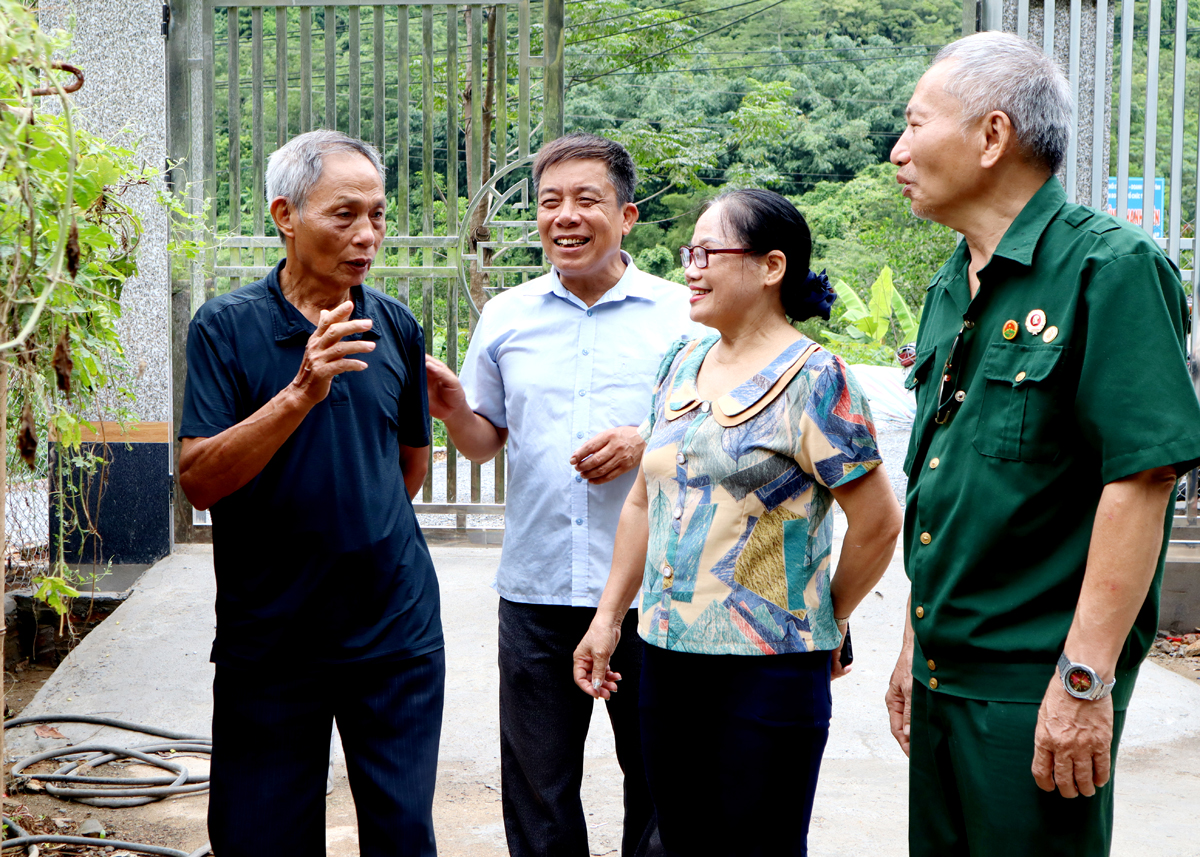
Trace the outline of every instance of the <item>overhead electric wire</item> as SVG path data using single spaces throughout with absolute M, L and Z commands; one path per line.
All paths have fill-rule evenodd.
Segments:
M 619 68 L 626 68 L 638 63 L 644 62 L 675 50 L 699 40 L 707 36 L 733 26 L 751 17 L 755 14 L 759 14 L 782 4 L 786 0 L 775 0 L 767 6 L 694 37 L 649 55 L 641 57 Z M 618 69 L 617 71 L 606 72 L 583 79 L 576 79 L 576 83 L 587 83 L 605 76 L 620 73 Z
M 662 21 L 621 30 L 616 33 L 611 33 L 565 42 L 567 46 L 584 43 L 626 34 L 642 30 L 680 22 L 693 18 L 706 16 L 752 4 L 762 0 L 744 0 L 742 2 L 718 9 L 706 10 L 683 15 L 669 21 Z M 616 19 L 601 19 L 594 21 L 581 22 L 590 26 Z

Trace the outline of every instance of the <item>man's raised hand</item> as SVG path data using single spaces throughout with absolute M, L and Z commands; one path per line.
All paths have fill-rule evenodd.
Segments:
M 333 377 L 348 371 L 362 371 L 368 367 L 367 362 L 348 358 L 351 354 L 367 353 L 375 349 L 375 342 L 363 339 L 344 341 L 344 337 L 368 332 L 374 323 L 369 319 L 348 320 L 354 308 L 354 301 L 347 301 L 331 310 L 322 310 L 317 328 L 309 338 L 301 364 L 292 385 L 301 394 L 315 403 L 324 400 L 329 392 Z

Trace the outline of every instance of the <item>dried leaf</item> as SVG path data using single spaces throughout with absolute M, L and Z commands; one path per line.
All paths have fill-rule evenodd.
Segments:
M 35 428 L 34 419 L 30 402 L 26 401 L 21 414 L 17 440 L 18 449 L 22 458 L 31 469 L 35 467 L 36 453 L 38 443 Z
M 55 727 L 43 724 L 40 724 L 35 727 L 35 734 L 39 737 L 43 738 L 66 739 L 66 737 L 58 731 Z
M 56 346 L 52 362 L 56 377 L 58 389 L 69 397 L 71 390 L 71 376 L 73 365 L 69 347 L 70 343 L 69 331 L 64 329 Z
M 40 782 L 34 779 L 29 779 L 21 783 L 21 787 L 27 792 L 38 793 L 45 791 L 45 786 Z
M 76 276 L 78 271 L 80 256 L 79 234 L 76 221 L 73 218 L 71 225 L 65 250 L 68 272 L 73 280 Z

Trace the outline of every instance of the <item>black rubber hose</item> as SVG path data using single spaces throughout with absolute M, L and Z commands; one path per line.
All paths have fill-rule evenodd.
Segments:
M 71 844 L 102 848 L 106 847 L 119 848 L 134 852 L 162 857 L 203 857 L 212 853 L 211 845 L 207 843 L 199 849 L 190 853 L 170 848 L 126 842 L 119 840 L 63 835 L 30 835 L 11 819 L 3 816 L 3 823 L 18 835 L 0 842 L 0 849 L 21 848 L 39 844 Z
M 198 792 L 208 788 L 208 774 L 192 774 L 182 763 L 149 754 L 165 752 L 211 754 L 211 740 L 205 736 L 192 736 L 105 717 L 86 715 L 43 715 L 18 718 L 6 722 L 4 728 L 50 722 L 71 722 L 101 725 L 174 740 L 131 748 L 122 748 L 98 744 L 73 745 L 51 750 L 23 759 L 12 767 L 12 774 L 22 782 L 34 779 L 46 782 L 46 792 L 58 797 L 105 808 L 124 808 L 142 805 L 174 795 Z M 126 756 L 168 770 L 172 776 L 132 778 L 83 776 L 76 772 L 84 766 L 91 770 Z M 65 763 L 52 774 L 25 774 L 26 768 L 49 759 L 62 759 Z

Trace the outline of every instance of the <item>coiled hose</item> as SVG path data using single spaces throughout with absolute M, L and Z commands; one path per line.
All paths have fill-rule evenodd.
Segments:
M 151 755 L 157 753 L 192 753 L 211 755 L 212 742 L 210 737 L 185 734 L 101 716 L 85 715 L 40 715 L 14 718 L 4 723 L 4 729 L 40 723 L 82 723 L 105 726 L 162 738 L 169 741 L 129 748 L 119 748 L 101 744 L 74 745 L 34 755 L 20 761 L 11 769 L 20 784 L 35 779 L 45 782 L 48 794 L 94 806 L 120 808 L 142 805 L 174 795 L 198 792 L 208 788 L 208 775 L 192 773 L 180 762 Z M 165 857 L 201 857 L 212 853 L 208 843 L 190 854 L 179 850 L 106 839 L 61 835 L 30 835 L 11 819 L 4 817 L 3 822 L 16 836 L 0 843 L 0 849 L 27 847 L 31 856 L 37 853 L 36 845 L 54 843 L 117 847 L 140 853 Z M 81 776 L 78 772 L 81 768 L 93 769 L 121 758 L 129 758 L 170 771 L 170 776 L 130 778 Z M 52 774 L 24 774 L 26 769 L 36 763 L 61 757 L 65 763 Z

